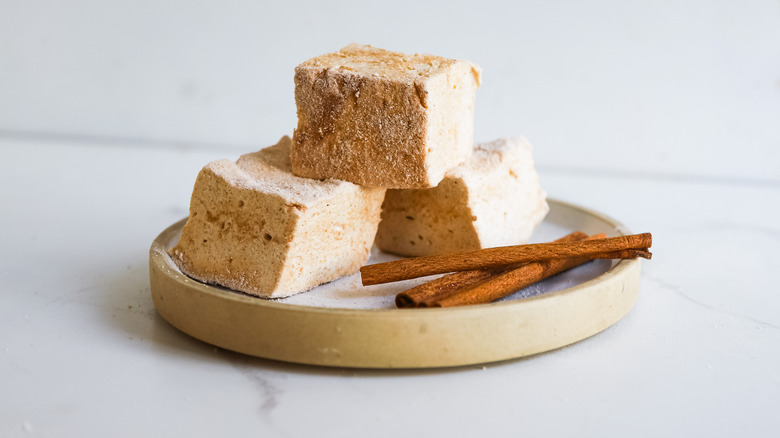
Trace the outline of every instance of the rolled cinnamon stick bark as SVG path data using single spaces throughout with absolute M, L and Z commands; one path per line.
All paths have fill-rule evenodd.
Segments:
M 413 288 L 400 293 L 396 296 L 395 301 L 397 308 L 407 308 L 420 307 L 420 303 L 434 298 L 438 296 L 445 296 L 452 292 L 485 280 L 495 275 L 510 269 L 506 267 L 498 267 L 458 272 L 446 275 L 434 280 L 424 283 Z
M 505 272 L 517 266 L 502 266 L 495 268 L 489 268 L 458 272 L 446 275 L 434 280 L 427 282 L 398 294 L 395 301 L 398 308 L 404 308 L 421 307 L 422 303 L 436 301 L 438 298 L 450 295 L 451 293 L 486 280 L 494 276 Z M 579 241 L 588 238 L 588 234 L 578 231 L 577 231 L 554 241 L 557 242 L 566 242 Z M 606 235 L 601 234 L 600 237 L 606 237 Z
M 494 276 L 477 284 L 473 284 L 457 290 L 452 290 L 448 293 L 429 298 L 420 303 L 419 307 L 450 307 L 466 305 L 489 303 L 509 295 L 533 284 L 555 275 L 583 264 L 593 259 L 585 257 L 578 258 L 556 259 L 529 263 L 516 268 Z M 603 238 L 603 235 L 591 236 L 588 240 Z
M 490 248 L 455 254 L 413 258 L 365 266 L 360 269 L 363 285 L 379 284 L 451 272 L 473 270 L 498 266 L 566 258 L 586 257 L 591 259 L 600 258 L 613 258 L 615 252 L 634 249 L 646 252 L 652 244 L 652 237 L 650 233 L 632 235 L 577 242 L 547 243 Z

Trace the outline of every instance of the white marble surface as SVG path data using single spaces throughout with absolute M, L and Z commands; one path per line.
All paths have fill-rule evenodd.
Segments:
M 163 435 L 269 434 L 275 436 L 342 436 L 435 434 L 440 428 L 455 436 L 472 436 L 483 429 L 495 435 L 659 436 L 710 435 L 776 436 L 780 421 L 775 415 L 780 391 L 780 297 L 777 293 L 773 246 L 780 240 L 780 184 L 621 175 L 540 169 L 545 186 L 554 196 L 585 205 L 616 217 L 635 230 L 654 232 L 654 259 L 644 264 L 640 298 L 628 316 L 598 336 L 556 351 L 521 360 L 448 370 L 384 371 L 315 368 L 246 357 L 206 345 L 176 331 L 155 313 L 148 290 L 147 248 L 158 232 L 185 214 L 192 181 L 202 163 L 223 155 L 215 152 L 3 140 L 0 172 L 2 304 L 0 308 L 0 436 L 138 436 L 153 431 Z
M 775 247 L 780 241 L 780 8 L 778 2 L 480 2 L 480 10 L 464 2 L 441 4 L 399 1 L 395 9 L 354 1 L 277 3 L 253 2 L 11 2 L 4 3 L 0 15 L 0 399 L 0 436 L 456 436 L 727 436 L 776 437 L 780 431 L 780 298 Z M 533 142 L 543 185 L 551 196 L 611 215 L 634 230 L 654 233 L 654 259 L 644 263 L 639 298 L 633 310 L 618 323 L 595 337 L 559 350 L 519 360 L 447 370 L 386 371 L 316 368 L 247 357 L 209 346 L 178 332 L 156 314 L 149 293 L 147 252 L 152 240 L 164 228 L 186 215 L 193 180 L 203 163 L 268 145 L 295 127 L 291 70 L 301 60 L 355 40 L 405 51 L 423 51 L 475 60 L 486 70 L 477 105 L 476 136 L 479 140 L 523 134 Z

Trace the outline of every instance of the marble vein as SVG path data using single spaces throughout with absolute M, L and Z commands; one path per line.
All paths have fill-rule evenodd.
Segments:
M 648 276 L 647 279 L 655 283 L 661 287 L 672 291 L 673 293 L 691 303 L 710 311 L 731 316 L 740 319 L 744 320 L 766 327 L 777 330 L 780 330 L 780 326 L 771 323 L 757 318 L 742 314 L 721 309 L 698 300 L 690 296 L 683 291 L 681 287 L 666 281 L 656 278 L 652 276 Z

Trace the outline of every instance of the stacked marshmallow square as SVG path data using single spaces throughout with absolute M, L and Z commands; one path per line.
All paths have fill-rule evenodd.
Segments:
M 299 65 L 295 71 L 295 94 L 299 124 L 295 131 L 291 156 L 294 174 L 312 178 L 337 178 L 367 186 L 389 188 L 427 188 L 436 186 L 448 170 L 465 161 L 472 154 L 475 93 L 481 82 L 481 70 L 472 63 L 428 55 L 407 55 L 352 43 L 338 52 L 313 58 Z
M 384 189 L 362 187 L 348 182 L 330 179 L 322 181 L 293 176 L 289 157 L 291 138 L 285 137 L 275 146 L 242 156 L 234 163 L 228 160 L 214 161 L 205 166 L 197 177 L 190 204 L 190 213 L 178 243 L 169 253 L 184 273 L 196 279 L 262 297 L 279 298 L 298 293 L 357 271 L 368 259 L 379 221 Z
M 375 243 L 383 251 L 405 256 L 423 256 L 453 253 L 484 248 L 525 243 L 549 210 L 545 193 L 540 187 L 532 156 L 532 147 L 525 138 L 519 137 L 475 145 L 473 154 L 469 160 L 447 172 L 442 182 L 435 188 L 423 190 L 403 189 L 387 190 L 382 209 L 382 215 Z

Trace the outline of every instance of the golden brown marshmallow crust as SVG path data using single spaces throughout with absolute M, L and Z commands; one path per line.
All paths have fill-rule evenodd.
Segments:
M 335 178 L 370 187 L 397 188 L 423 188 L 436 186 L 448 170 L 465 161 L 471 153 L 473 142 L 473 121 L 475 94 L 481 82 L 481 69 L 470 62 L 420 54 L 410 55 L 380 49 L 365 45 L 352 44 L 337 52 L 313 58 L 296 67 L 294 76 L 298 123 L 294 133 L 291 154 L 292 170 L 295 175 L 316 179 Z

